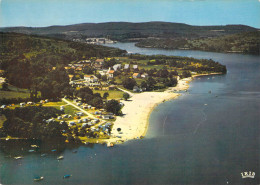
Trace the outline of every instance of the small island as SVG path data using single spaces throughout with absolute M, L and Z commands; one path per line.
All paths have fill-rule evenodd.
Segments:
M 58 39 L 12 33 L 1 33 L 1 75 L 1 95 L 0 138 L 5 140 L 14 139 L 56 140 L 66 143 L 105 143 L 109 146 L 129 140 L 143 138 L 148 128 L 148 120 L 150 113 L 157 104 L 180 96 L 176 92 L 188 89 L 188 84 L 194 76 L 226 73 L 226 67 L 212 60 L 173 56 L 128 54 L 123 50 L 96 45 L 91 45 Z

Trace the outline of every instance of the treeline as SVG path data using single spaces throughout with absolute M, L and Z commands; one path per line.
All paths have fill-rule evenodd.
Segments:
M 259 41 L 260 39 L 260 35 L 259 30 L 255 32 L 237 33 L 237 34 L 221 36 L 217 37 L 189 39 L 187 38 L 177 38 L 167 39 L 163 38 L 157 39 L 144 39 L 137 43 L 136 42 L 136 46 L 141 47 L 159 48 L 170 49 L 182 49 L 197 50 L 217 52 L 229 52 L 250 54 L 254 54 L 259 55 L 260 53 L 260 45 Z
M 7 120 L 3 124 L 3 126 L 0 131 L 1 138 L 8 135 L 14 137 L 24 138 L 31 139 L 38 139 L 42 140 L 51 139 L 61 139 L 65 140 L 67 138 L 62 135 L 62 133 L 69 132 L 68 126 L 66 123 L 62 124 L 58 122 L 54 121 L 46 122 L 46 120 L 52 118 L 56 118 L 57 116 L 62 114 L 62 112 L 56 109 L 51 107 L 45 107 L 35 106 L 31 107 L 26 107 L 11 109 L 5 109 L 1 112 L 6 116 Z
M 27 102 L 31 101 L 31 98 L 22 98 L 18 97 L 20 98 L 7 98 L 9 99 L 5 98 L 0 98 L 0 104 L 2 105 L 17 104 L 21 103 L 22 102 Z M 35 99 L 37 103 L 40 99 Z

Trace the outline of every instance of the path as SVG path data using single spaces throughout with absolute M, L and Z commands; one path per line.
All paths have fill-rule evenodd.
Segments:
M 87 115 L 91 118 L 96 119 L 96 117 L 92 114 L 88 112 L 76 105 L 69 101 L 64 98 L 61 100 L 72 106 L 79 110 Z
M 129 94 L 131 97 L 134 96 L 134 93 L 131 93 L 131 92 L 118 87 L 117 86 L 118 89 L 124 92 Z

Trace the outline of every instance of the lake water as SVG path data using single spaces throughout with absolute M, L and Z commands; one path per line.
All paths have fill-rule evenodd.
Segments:
M 228 70 L 228 74 L 197 78 L 191 83 L 188 92 L 182 94 L 180 98 L 163 103 L 154 109 L 150 117 L 150 123 L 148 133 L 145 139 L 132 141 L 110 148 L 100 145 L 83 146 L 71 148 L 56 145 L 57 152 L 49 152 L 55 147 L 48 144 L 38 143 L 41 147 L 38 152 L 32 153 L 27 152 L 31 142 L 2 142 L 0 149 L 0 184 L 36 184 L 32 179 L 36 176 L 42 176 L 46 178 L 39 184 L 87 184 L 100 185 L 105 184 L 109 185 L 114 184 L 118 185 L 129 184 L 141 185 L 145 184 L 149 185 L 156 184 L 160 185 L 177 184 L 259 184 L 260 165 L 259 160 L 260 125 L 260 56 L 233 54 L 226 54 L 207 52 L 176 50 L 144 49 L 135 47 L 133 43 L 118 43 L 110 46 L 118 47 L 134 53 L 174 55 L 212 59 L 226 65 Z M 242 179 L 241 172 L 251 171 L 256 173 L 255 178 Z M 23 160 L 14 160 L 12 156 L 25 155 Z M 55 159 L 60 155 L 64 155 L 64 160 L 59 161 Z M 67 174 L 72 174 L 71 178 L 67 179 L 61 178 Z M 40 154 L 48 152 L 47 156 L 41 158 Z M 76 149 L 78 153 L 73 153 Z

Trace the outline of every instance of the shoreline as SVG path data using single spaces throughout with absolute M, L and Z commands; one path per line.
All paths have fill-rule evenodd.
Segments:
M 118 116 L 115 122 L 111 132 L 111 137 L 107 139 L 99 139 L 96 141 L 90 142 L 86 142 L 95 144 L 96 143 L 104 144 L 106 143 L 108 147 L 112 146 L 115 144 L 120 144 L 125 142 L 129 140 L 142 139 L 147 133 L 149 126 L 149 119 L 152 112 L 158 105 L 166 101 L 177 99 L 181 95 L 178 91 L 185 91 L 189 88 L 189 84 L 194 78 L 202 76 L 220 75 L 223 73 L 211 73 L 209 74 L 202 74 L 194 75 L 190 77 L 179 80 L 177 86 L 173 87 L 169 87 L 169 88 L 162 92 L 150 92 L 134 93 L 130 93 L 132 97 L 128 100 L 122 102 L 126 105 L 122 108 L 123 116 Z M 25 139 L 23 138 L 8 138 L 9 139 Z M 116 131 L 119 127 L 122 131 Z M 0 140 L 6 140 L 6 138 L 0 138 Z
M 123 107 L 122 111 L 124 115 L 117 118 L 114 124 L 113 128 L 111 132 L 111 138 L 102 141 L 107 143 L 108 146 L 125 142 L 131 140 L 138 139 L 142 139 L 147 133 L 149 126 L 149 119 L 152 112 L 160 103 L 171 100 L 177 99 L 181 94 L 177 92 L 187 90 L 189 87 L 189 83 L 195 78 L 200 76 L 219 75 L 221 73 L 212 73 L 210 74 L 205 74 L 193 75 L 192 77 L 186 78 L 179 80 L 177 86 L 169 88 L 163 92 L 146 92 L 135 94 L 128 100 L 130 101 L 124 101 L 125 106 Z M 117 128 L 121 128 L 121 131 L 117 131 Z
M 147 133 L 149 125 L 149 119 L 152 112 L 160 103 L 171 100 L 177 99 L 181 94 L 177 92 L 189 89 L 189 82 L 193 80 L 193 77 L 190 77 L 179 80 L 177 86 L 169 88 L 163 92 L 146 92 L 135 94 L 129 99 L 131 101 L 122 101 L 125 105 L 122 110 L 124 115 L 117 118 L 114 124 L 113 128 L 111 132 L 111 138 L 102 141 L 106 142 L 110 147 L 110 144 L 119 144 L 129 140 L 142 139 Z M 117 131 L 117 128 L 121 128 L 120 132 Z

